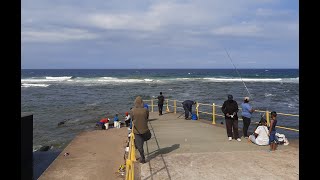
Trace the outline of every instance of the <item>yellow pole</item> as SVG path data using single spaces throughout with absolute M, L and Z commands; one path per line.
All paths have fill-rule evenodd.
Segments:
M 199 112 L 198 108 L 199 106 L 198 102 L 196 102 L 196 109 L 197 119 L 199 119 Z
M 266 113 L 267 126 L 270 126 L 270 122 L 269 111 L 264 112 Z
M 169 112 L 170 112 L 169 107 L 169 103 L 168 105 L 169 101 L 168 103 L 169 100 L 167 98 L 166 103 L 166 111 Z
M 176 104 L 176 100 L 174 100 L 174 112 L 176 115 L 176 108 L 177 108 Z
M 215 112 L 216 108 L 215 109 L 215 105 L 213 102 L 212 107 L 212 124 L 216 124 Z
M 151 112 L 153 112 L 153 99 L 151 99 Z

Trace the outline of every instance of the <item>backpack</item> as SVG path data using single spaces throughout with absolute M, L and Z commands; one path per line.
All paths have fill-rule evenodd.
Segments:
M 151 133 L 149 129 L 147 132 L 143 134 L 144 141 L 149 141 L 147 140 L 151 139 L 152 134 Z
M 196 114 L 193 113 L 191 116 L 192 121 L 193 120 L 197 120 L 198 119 Z

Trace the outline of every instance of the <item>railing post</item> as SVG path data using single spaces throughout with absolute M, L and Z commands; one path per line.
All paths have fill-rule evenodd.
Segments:
M 176 104 L 176 100 L 174 100 L 174 112 L 176 115 L 176 110 L 177 108 Z
M 151 99 L 151 112 L 153 112 L 153 99 Z
M 216 110 L 215 103 L 213 103 L 212 106 L 212 124 L 216 124 L 215 112 Z
M 170 112 L 168 103 L 170 102 L 168 101 L 170 100 L 166 99 L 166 112 Z
M 269 111 L 264 112 L 266 113 L 267 126 L 270 126 L 270 122 Z
M 196 102 L 196 109 L 197 119 L 199 119 L 199 109 L 198 111 L 199 104 L 200 103 Z
M 135 139 L 133 131 L 131 131 L 130 135 L 129 148 L 129 152 L 128 157 L 126 161 L 126 175 L 125 179 L 128 180 L 134 180 L 134 163 L 136 160 L 135 151 L 136 151 L 135 147 L 134 140 Z M 132 129 L 134 128 L 134 124 L 132 122 Z

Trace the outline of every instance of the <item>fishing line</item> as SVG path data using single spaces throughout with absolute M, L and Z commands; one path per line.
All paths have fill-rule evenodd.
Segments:
M 224 48 L 230 60 L 230 61 L 234 67 L 243 84 L 245 87 L 248 93 L 250 98 L 252 98 L 252 97 L 246 85 L 241 76 L 236 67 L 232 61 L 232 59 L 229 54 L 227 50 L 225 49 L 227 48 Z
M 231 63 L 234 67 L 243 84 L 248 93 L 248 94 L 250 98 L 251 100 L 252 98 L 252 96 L 247 87 L 241 76 L 233 62 L 231 57 L 226 49 L 227 48 L 224 48 L 229 58 Z M 265 114 L 266 113 L 262 113 L 261 111 L 260 116 L 262 118 L 263 118 Z M 270 103 L 268 103 L 268 105 L 267 110 L 269 107 Z M 254 104 L 252 101 L 252 105 Z

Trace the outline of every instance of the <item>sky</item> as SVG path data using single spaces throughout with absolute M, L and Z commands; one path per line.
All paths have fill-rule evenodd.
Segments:
M 294 0 L 170 0 L 55 0 L 22 0 L 21 5 L 21 69 L 164 69 L 203 68 L 208 69 L 231 68 L 299 68 L 299 2 Z

